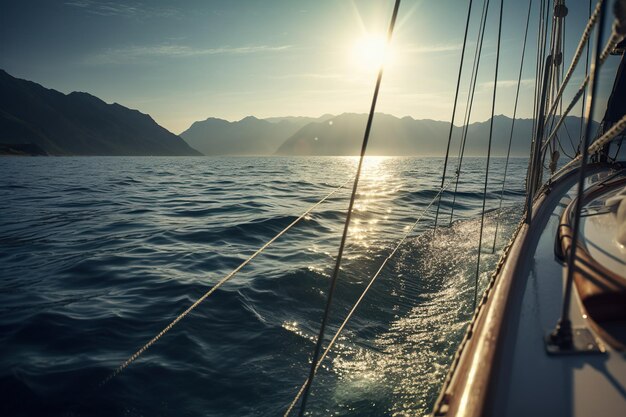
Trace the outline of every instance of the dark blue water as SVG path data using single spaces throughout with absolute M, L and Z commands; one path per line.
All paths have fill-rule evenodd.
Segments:
M 0 158 L 0 415 L 131 416 L 281 416 L 306 377 L 348 202 L 348 188 L 335 195 L 198 307 L 122 373 L 100 388 L 98 383 L 232 269 L 315 202 L 351 176 L 357 164 L 355 158 L 150 158 L 85 157 L 81 158 Z M 311 415 L 383 416 L 421 415 L 430 411 L 471 311 L 485 159 L 469 159 L 466 163 L 458 193 L 455 223 L 432 234 L 419 235 L 432 226 L 432 210 L 380 276 L 320 371 L 309 401 Z M 365 166 L 332 313 L 330 337 L 372 275 L 400 237 L 436 193 L 443 160 L 438 158 L 369 158 Z M 511 163 L 496 253 L 490 254 L 504 160 L 496 158 L 492 163 L 481 280 L 484 285 L 521 214 L 526 161 L 514 158 Z M 449 222 L 450 197 L 447 193 L 442 206 L 444 225 Z

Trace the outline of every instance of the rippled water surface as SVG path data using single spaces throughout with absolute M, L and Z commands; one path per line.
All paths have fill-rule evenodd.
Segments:
M 175 326 L 123 372 L 101 387 L 99 382 L 217 282 L 306 209 L 352 176 L 357 161 L 353 158 L 133 158 L 112 157 L 52 158 L 0 158 L 0 415 L 131 416 L 281 416 L 306 377 L 344 221 L 350 186 L 339 191 Z M 485 160 L 468 158 L 464 165 L 455 207 L 455 220 L 449 228 L 452 186 L 445 194 L 441 208 L 444 227 L 430 234 L 435 210 L 431 209 L 377 280 L 320 370 L 308 402 L 311 415 L 382 416 L 422 415 L 430 411 L 471 312 Z M 438 191 L 443 160 L 436 158 L 370 158 L 366 161 L 327 334 L 330 338 L 374 272 Z M 504 159 L 492 159 L 480 283 L 484 285 L 521 214 L 526 160 L 511 161 L 495 254 L 491 254 Z

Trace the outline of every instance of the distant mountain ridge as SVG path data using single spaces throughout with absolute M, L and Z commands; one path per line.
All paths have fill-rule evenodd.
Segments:
M 430 120 L 418 120 L 408 117 L 399 118 L 388 114 L 377 113 L 374 119 L 367 154 L 376 155 L 401 156 L 441 156 L 445 154 L 450 126 L 449 122 Z M 345 113 L 327 121 L 308 124 L 293 135 L 278 148 L 276 155 L 357 155 L 360 150 L 367 118 L 367 114 L 353 114 Z M 469 156 L 486 156 L 490 127 L 490 120 L 468 124 L 465 154 Z M 532 119 L 516 119 L 510 155 L 519 156 L 529 156 L 532 137 Z M 503 115 L 494 116 L 493 128 L 492 155 L 506 155 L 510 133 L 512 119 Z M 580 129 L 580 117 L 568 116 L 564 123 L 576 144 Z M 456 125 L 453 130 L 452 155 L 458 153 L 462 128 Z M 562 145 L 568 150 L 572 151 L 564 129 L 560 136 Z
M 96 97 L 86 93 L 74 92 L 67 95 L 32 82 L 15 78 L 0 69 L 0 154 L 25 155 L 181 155 L 274 155 L 358 155 L 367 119 L 367 114 L 344 113 L 336 116 L 327 113 L 319 117 L 286 116 L 261 119 L 251 116 L 232 122 L 216 118 L 196 122 L 178 136 L 161 127 L 148 115 L 117 104 L 108 104 Z M 374 119 L 368 150 L 369 155 L 410 156 L 442 156 L 445 152 L 449 129 L 449 121 L 423 120 L 377 113 Z M 467 128 L 468 134 L 465 155 L 486 155 L 490 121 L 471 123 Z M 532 119 L 517 119 L 513 136 L 511 155 L 528 157 L 532 133 Z M 502 115 L 494 117 L 492 155 L 506 155 L 512 120 Z M 567 135 L 576 143 L 580 133 L 580 118 L 569 116 L 565 122 L 566 128 L 559 133 L 562 145 L 567 151 L 572 152 Z M 457 153 L 462 127 L 454 126 L 451 154 Z
M 283 117 L 260 119 L 250 116 L 236 122 L 212 118 L 194 124 L 180 135 L 192 146 L 207 155 L 300 155 L 337 156 L 357 155 L 360 150 L 367 118 L 366 114 L 345 113 L 337 116 L 327 114 L 318 118 L 296 117 Z M 390 114 L 376 113 L 374 120 L 368 150 L 369 155 L 408 156 L 441 156 L 445 154 L 450 122 L 424 119 L 420 120 L 407 117 L 399 118 Z M 469 156 L 486 155 L 491 120 L 469 124 L 468 129 L 465 154 Z M 511 154 L 515 156 L 529 156 L 532 133 L 533 119 L 517 119 L 513 135 Z M 494 116 L 492 155 L 506 155 L 512 119 L 502 115 Z M 566 133 L 571 134 L 575 144 L 580 133 L 580 117 L 567 116 L 565 123 L 567 130 L 562 129 L 561 142 L 567 150 L 572 151 Z M 458 153 L 462 128 L 456 125 L 453 130 L 452 154 Z
M 35 145 L 49 155 L 133 155 L 137 156 L 150 155 L 200 155 L 180 138 L 159 125 L 148 115 L 117 104 L 108 104 L 96 97 L 86 93 L 74 92 L 67 95 L 32 82 L 13 77 L 0 69 L 0 145 Z
M 210 117 L 203 121 L 194 122 L 188 129 L 179 135 L 194 148 L 206 155 L 272 155 L 286 140 L 303 127 L 313 122 L 324 121 L 334 117 L 333 115 L 324 115 L 318 118 L 306 117 L 276 117 L 265 119 L 259 119 L 253 116 L 246 117 L 238 121 L 230 122 L 226 120 Z

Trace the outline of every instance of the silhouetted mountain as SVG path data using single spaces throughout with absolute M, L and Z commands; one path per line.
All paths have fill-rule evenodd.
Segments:
M 187 130 L 179 135 L 193 147 L 206 155 L 272 155 L 287 139 L 304 126 L 314 122 L 324 121 L 336 116 L 326 114 L 318 118 L 294 116 L 280 117 L 275 117 L 264 119 L 249 116 L 239 121 L 231 122 L 217 118 L 209 118 L 203 121 L 194 122 Z
M 108 104 L 98 98 L 86 93 L 76 92 L 67 95 L 32 82 L 15 78 L 0 69 L 0 143 L 13 145 L 20 144 L 34 144 L 49 154 L 56 155 L 199 155 L 197 151 L 188 146 L 182 139 L 157 124 L 149 115 L 115 104 Z
M 271 122 L 250 116 L 239 121 L 231 122 L 216 118 L 209 118 L 203 121 L 194 122 L 189 129 L 180 134 L 185 141 L 205 155 L 268 155 L 273 154 L 283 142 L 299 129 L 303 125 L 286 120 Z
M 369 155 L 436 155 L 440 156 L 445 154 L 450 122 L 429 120 L 416 120 L 410 117 L 398 118 L 388 114 L 376 113 L 374 120 L 368 150 Z M 281 155 L 357 155 L 360 150 L 366 123 L 367 115 L 346 113 L 322 122 L 316 122 L 308 124 L 295 133 L 281 145 L 276 154 Z M 486 155 L 490 124 L 488 121 L 469 124 L 465 155 Z M 532 135 L 532 119 L 516 119 L 511 155 L 528 156 Z M 494 116 L 492 155 L 506 155 L 512 120 L 504 115 Z M 573 142 L 577 144 L 581 119 L 569 116 L 566 120 L 567 132 L 562 128 L 561 141 L 566 150 L 571 151 L 571 146 L 565 132 L 571 133 Z M 452 156 L 458 153 L 462 127 L 455 126 L 451 151 Z

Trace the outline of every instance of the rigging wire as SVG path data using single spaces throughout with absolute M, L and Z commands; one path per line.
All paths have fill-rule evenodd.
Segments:
M 446 151 L 444 162 L 441 185 L 442 188 L 444 186 L 447 172 L 447 167 L 449 158 L 450 148 L 456 112 L 460 86 L 463 66 L 468 34 L 473 0 L 469 0 L 467 16 L 464 34 L 463 43 L 460 61 L 455 94 L 451 119 Z M 437 228 L 439 214 L 441 202 L 441 194 L 440 196 L 437 205 L 433 230 Z
M 540 171 L 539 167 L 541 162 L 540 157 L 540 142 L 543 135 L 546 97 L 547 91 L 546 86 L 549 75 L 549 66 L 545 66 L 543 74 L 540 105 L 537 115 L 536 132 L 533 132 L 532 149 L 528 164 L 528 169 L 526 179 L 526 199 L 525 203 L 526 209 L 524 222 L 530 225 L 532 218 L 532 203 L 535 193 L 538 181 L 538 176 Z M 546 59 L 546 64 L 551 66 L 552 57 L 550 54 Z
M 584 114 L 585 108 L 584 104 L 586 101 L 586 88 L 583 91 L 583 99 L 581 103 L 581 111 L 579 132 L 580 136 L 578 145 L 576 149 L 576 155 L 580 154 L 580 149 L 584 136 L 584 132 L 583 128 L 584 124 Z M 585 80 L 589 75 L 590 46 L 588 42 L 586 45 L 586 53 L 585 76 Z M 592 9 L 592 0 L 589 0 L 589 6 L 588 8 L 589 18 L 591 17 Z
M 574 145 L 571 133 L 570 134 L 569 129 L 566 122 L 564 122 L 563 126 L 565 129 L 568 140 L 569 141 L 575 156 L 576 156 L 576 151 L 577 147 Z M 566 154 L 570 159 L 574 158 L 570 156 Z M 563 114 L 562 110 L 560 111 L 561 115 Z M 558 141 L 558 137 L 557 135 L 557 139 Z
M 586 92 L 586 87 L 590 79 L 590 75 L 587 75 L 581 84 L 577 92 L 572 99 L 566 110 L 557 124 L 551 132 L 546 141 L 542 144 L 541 151 L 544 152 L 548 142 L 552 141 L 558 131 L 565 121 L 565 118 L 577 103 L 581 96 L 584 96 Z M 626 30 L 619 24 L 617 23 L 612 26 L 611 34 L 605 46 L 599 56 L 599 65 L 603 64 L 620 41 L 622 41 L 626 35 Z M 598 6 L 600 6 L 603 0 L 599 0 Z M 586 28 L 589 28 L 590 19 Z M 581 49 L 581 44 L 579 44 L 579 49 Z M 594 13 L 598 10 L 597 6 Z M 587 49 L 590 47 L 587 43 Z
M 486 166 L 484 187 L 481 220 L 481 225 L 479 231 L 479 236 L 477 256 L 477 261 L 474 292 L 473 307 L 472 311 L 476 309 L 481 255 L 481 249 L 483 236 L 484 220 L 485 215 L 487 194 L 489 174 L 489 168 L 491 153 L 493 130 L 493 120 L 495 112 L 496 99 L 498 75 L 500 56 L 503 12 L 504 0 L 500 0 L 500 8 L 496 54 L 494 81 L 494 87 L 491 112 L 490 129 L 488 143 Z
M 572 159 L 574 159 L 575 155 L 571 155 L 567 153 L 567 152 L 562 144 L 558 135 L 555 136 L 555 137 L 557 145 L 564 155 L 571 160 Z M 565 127 L 567 126 L 565 125 L 564 125 Z M 566 129 L 567 131 L 567 128 Z
M 626 115 L 625 115 L 616 123 L 590 146 L 588 151 L 590 155 L 600 152 L 604 147 L 616 138 L 620 136 L 626 128 Z
M 181 320 L 224 284 L 236 275 L 242 269 L 266 249 L 274 242 L 302 220 L 316 208 L 349 183 L 351 178 L 346 181 L 334 189 L 328 194 L 310 207 L 296 219 L 287 226 L 268 241 L 232 271 L 225 276 L 199 298 L 181 314 L 179 315 L 154 337 L 144 345 L 119 366 L 99 384 L 100 388 L 123 371 L 142 354 L 177 324 Z
M 581 212 L 583 205 L 584 186 L 586 175 L 587 162 L 589 151 L 588 147 L 591 134 L 593 119 L 592 120 L 597 99 L 598 85 L 599 84 L 597 79 L 601 64 L 600 53 L 605 16 L 605 8 L 604 4 L 600 11 L 599 24 L 596 31 L 596 40 L 594 50 L 594 61 L 591 68 L 590 81 L 590 92 L 588 100 L 586 104 L 586 119 L 585 136 L 580 161 L 579 175 L 577 183 L 577 196 L 575 203 L 574 216 L 571 231 L 571 243 L 567 259 L 567 275 L 561 314 L 555 329 L 550 335 L 551 343 L 563 347 L 569 347 L 572 343 L 572 329 L 569 314 L 577 247 L 580 225 Z
M 536 53 L 535 78 L 534 86 L 533 103 L 533 119 L 532 132 L 534 132 L 536 128 L 536 118 L 538 97 L 540 60 L 541 60 L 540 54 L 541 34 L 541 19 L 543 15 L 544 0 L 541 0 L 539 4 L 538 18 L 538 22 Z
M 554 11 L 550 20 L 552 24 L 550 32 L 550 41 L 549 52 L 553 57 L 553 66 L 556 67 L 558 66 L 558 61 L 557 52 L 558 48 L 557 44 L 558 32 L 558 26 L 559 20 L 556 15 L 556 8 L 561 0 L 554 0 Z M 554 94 L 552 90 L 555 83 L 555 79 L 558 73 L 557 71 L 551 71 L 550 76 L 550 86 L 548 98 L 548 104 L 554 99 Z
M 542 0 L 538 13 L 538 28 L 537 51 L 536 69 L 533 114 L 533 136 L 538 130 L 538 126 L 537 124 L 541 107 L 544 88 L 545 77 L 544 76 L 544 62 L 546 61 L 545 50 L 544 33 L 546 29 L 543 23 L 546 18 L 547 20 L 548 6 L 547 1 Z M 529 158 L 528 162 L 526 180 L 526 190 L 530 190 L 531 177 L 532 169 L 533 159 Z M 531 144 L 531 153 L 534 148 L 534 146 L 537 141 L 537 137 L 533 137 Z M 546 13 L 544 19 L 544 8 Z
M 319 359 L 315 368 L 315 372 L 317 372 L 322 362 L 326 357 L 338 339 L 339 336 L 376 280 L 387 264 L 397 252 L 422 219 L 433 204 L 452 183 L 453 177 L 442 187 L 430 202 L 424 209 L 398 242 L 394 248 L 383 261 L 376 272 L 365 287 L 359 297 L 353 305 L 322 354 Z M 288 417 L 291 413 L 301 396 L 309 380 L 307 379 L 302 385 L 285 412 L 283 417 Z M 419 238 L 425 235 L 423 234 L 416 237 Z
M 540 49 L 541 55 L 541 59 L 539 62 L 539 78 L 540 82 L 539 87 L 539 93 L 543 89 L 543 85 L 544 81 L 541 77 L 545 70 L 547 38 L 549 22 L 549 13 L 550 5 L 548 0 L 544 4 L 544 10 L 540 11 L 543 13 L 541 24 L 542 22 L 542 35 Z M 539 112 L 540 103 L 538 101 L 537 106 L 537 112 Z
M 528 33 L 533 0 L 529 0 L 529 4 L 522 50 L 515 97 L 510 134 L 507 151 L 506 159 L 500 196 L 499 206 L 496 217 L 496 223 L 492 251 L 494 253 L 498 235 L 500 215 L 501 215 L 504 194 L 507 177 L 510 155 L 515 124 L 522 76 Z
M 591 77 L 588 75 L 581 84 L 577 92 L 572 99 L 559 121 L 551 132 L 546 141 L 542 144 L 541 151 L 544 152 L 549 142 L 551 142 L 558 131 L 565 121 L 565 118 L 577 103 L 581 96 L 583 96 L 586 87 Z M 616 31 L 614 26 L 613 31 L 599 57 L 599 65 L 602 65 L 610 55 L 611 52 L 620 41 L 624 39 L 624 35 Z
M 560 28 L 562 10 L 558 7 L 563 6 L 563 0 L 555 0 L 552 17 L 552 26 L 550 34 L 550 47 L 549 51 L 552 58 L 552 63 L 549 69 L 549 74 L 547 88 L 548 93 L 546 106 L 551 107 L 552 102 L 557 109 L 560 101 L 556 96 L 555 91 L 559 82 L 559 73 L 558 68 L 562 63 L 562 56 L 560 53 L 560 37 L 561 33 Z M 557 115 L 548 113 L 544 127 L 550 124 L 550 130 L 553 126 Z M 551 161 L 559 154 L 555 152 L 556 145 L 553 141 L 549 141 L 549 153 L 551 156 Z M 545 168 L 545 160 L 547 153 L 544 153 L 541 161 Z
M 601 136 L 592 143 L 588 148 L 589 155 L 592 156 L 602 151 L 604 147 L 616 139 L 621 137 L 626 129 L 626 115 L 625 115 Z M 569 170 L 577 164 L 581 162 L 581 153 L 579 155 L 556 172 L 551 178 L 555 178 L 559 176 L 563 173 Z
M 483 10 L 479 27 L 477 45 L 475 53 L 472 74 L 470 78 L 470 87 L 468 95 L 464 120 L 459 147 L 459 154 L 457 162 L 456 179 L 451 206 L 450 219 L 449 225 L 452 224 L 460 176 L 461 169 L 465 148 L 466 141 L 473 104 L 474 96 L 478 73 L 486 25 L 486 20 L 488 12 L 490 0 L 484 0 L 483 5 Z
M 367 148 L 374 115 L 383 74 L 384 70 L 382 63 L 379 68 L 368 118 L 360 153 L 359 161 L 354 180 L 342 236 L 328 292 L 325 309 L 323 315 L 317 340 L 314 350 L 309 373 L 309 377 L 305 385 L 300 406 L 299 417 L 303 416 L 306 408 L 306 404 L 315 373 L 327 323 L 330 314 L 330 310 L 339 272 L 348 232 L 352 212 L 354 204 L 363 162 Z M 391 41 L 396 21 L 401 0 L 395 0 L 394 6 L 387 34 L 386 44 L 388 45 Z
M 550 53 L 554 58 L 554 68 L 551 72 L 552 80 L 550 85 L 551 97 L 555 109 L 554 114 L 547 116 L 550 124 L 550 132 L 553 128 L 557 117 L 556 113 L 559 111 L 560 118 L 563 118 L 563 98 L 557 96 L 559 86 L 564 75 L 565 67 L 564 63 L 565 27 L 565 18 L 568 14 L 568 10 L 563 0 L 555 2 L 553 22 L 554 22 L 552 33 L 554 48 L 552 48 Z M 565 150 L 558 135 L 555 135 L 553 139 L 549 141 L 550 155 L 550 161 L 546 168 L 552 175 L 556 170 L 560 154 L 556 148 L 561 149 L 564 155 L 569 156 Z M 545 161 L 548 155 L 544 152 L 542 164 L 545 166 Z M 574 145 L 568 131 L 568 136 L 573 147 Z
M 574 153 L 574 157 L 576 154 L 576 147 L 573 140 L 566 123 L 564 123 L 564 127 L 571 147 Z M 563 26 L 562 41 L 563 45 L 562 49 L 563 53 L 564 54 L 565 52 L 566 32 L 565 27 L 567 21 L 563 20 Z M 559 105 L 560 105 L 560 109 L 559 113 L 561 118 L 563 117 L 563 101 L 561 98 Z M 565 66 L 561 64 L 561 79 L 565 78 L 564 77 Z M 561 147 L 564 153 L 568 158 L 573 159 L 573 157 L 569 156 L 565 151 L 563 147 Z M 563 55 L 563 62 L 565 62 L 564 55 Z M 592 12 L 589 10 L 589 14 Z M 588 48 L 589 43 L 587 43 Z
M 590 145 L 588 147 L 588 152 L 591 157 L 600 152 L 608 145 L 617 138 L 621 137 L 626 127 L 626 114 L 621 119 L 614 124 L 611 128 L 606 131 Z M 623 38 L 626 34 L 626 25 L 619 17 L 614 23 L 612 27 L 612 32 Z M 569 170 L 579 163 L 581 163 L 582 156 L 580 153 L 574 159 L 564 166 L 552 176 L 554 178 Z M 610 48 L 613 42 L 614 36 L 611 36 L 599 59 L 599 64 L 603 63 L 603 57 L 606 58 L 610 52 Z M 583 84 L 572 101 L 571 108 L 580 97 L 586 83 Z M 584 138 L 585 142 L 591 142 L 586 138 Z
M 556 104 L 563 94 L 566 87 L 569 82 L 578 63 L 582 55 L 585 46 L 589 40 L 590 35 L 593 28 L 597 22 L 600 11 L 605 0 L 599 0 L 584 30 L 567 72 L 560 86 L 556 96 L 557 101 L 553 102 L 547 113 L 546 124 L 551 114 L 556 111 Z
M 554 80 L 551 85 L 554 103 L 556 107 L 550 123 L 552 130 L 557 117 L 557 110 L 562 116 L 563 102 L 562 98 L 556 98 L 557 86 L 559 86 L 564 73 L 564 32 L 565 18 L 568 14 L 568 10 L 564 3 L 564 0 L 556 1 L 554 8 L 554 22 L 553 35 L 555 38 L 555 48 L 551 53 L 556 58 L 555 63 L 555 69 L 552 73 Z M 551 172 L 554 172 L 560 155 L 557 151 L 555 142 L 551 143 L 550 163 L 549 168 Z M 561 143 L 558 143 L 559 147 L 562 149 Z M 557 135 L 556 140 L 560 140 Z

